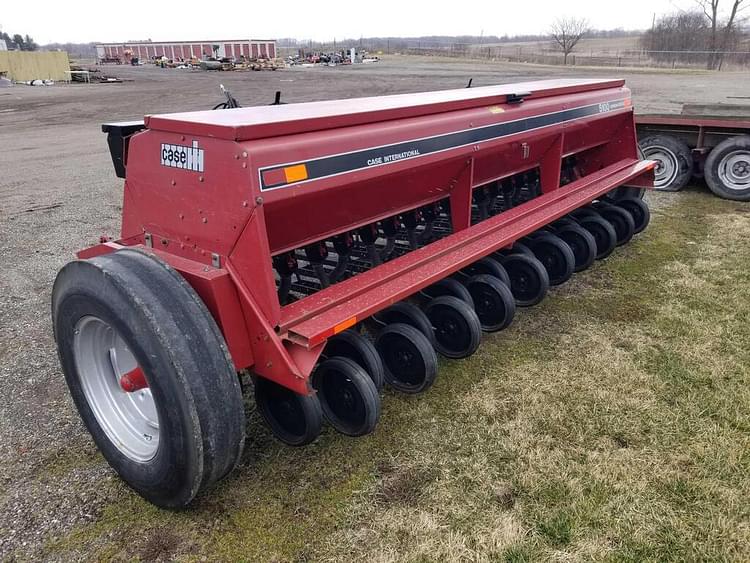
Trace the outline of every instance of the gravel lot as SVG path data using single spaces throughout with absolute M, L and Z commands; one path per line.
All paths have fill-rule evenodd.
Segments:
M 82 525 L 100 522 L 106 507 L 127 493 L 98 453 L 83 428 L 68 395 L 58 362 L 50 328 L 50 290 L 57 270 L 73 257 L 75 251 L 96 241 L 100 234 L 118 234 L 122 184 L 114 175 L 100 125 L 104 121 L 137 118 L 148 113 L 205 109 L 221 101 L 217 85 L 223 82 L 243 105 L 270 103 L 276 90 L 282 90 L 284 102 L 297 102 L 462 87 L 472 77 L 476 86 L 555 76 L 624 76 L 634 93 L 634 102 L 639 112 L 679 111 L 681 102 L 723 102 L 726 96 L 747 95 L 748 73 L 693 73 L 614 69 L 578 69 L 459 61 L 412 57 L 391 57 L 377 64 L 332 68 L 297 68 L 273 72 L 217 73 L 109 66 L 104 70 L 127 80 L 124 84 L 60 85 L 45 88 L 21 86 L 0 90 L 0 261 L 4 264 L 0 276 L 0 513 L 0 558 L 56 558 L 46 547 L 52 542 L 65 540 Z

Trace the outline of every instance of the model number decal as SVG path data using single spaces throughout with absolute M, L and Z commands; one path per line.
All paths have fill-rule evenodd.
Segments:
M 204 172 L 204 149 L 198 148 L 198 141 L 194 140 L 191 146 L 178 145 L 161 143 L 161 165 L 176 168 L 198 172 Z

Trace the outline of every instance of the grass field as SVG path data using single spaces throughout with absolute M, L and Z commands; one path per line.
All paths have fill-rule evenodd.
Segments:
M 208 492 L 189 511 L 165 513 L 141 501 L 112 476 L 105 483 L 114 499 L 93 522 L 47 543 L 44 556 L 63 559 L 86 554 L 102 558 L 305 561 L 511 561 L 562 560 L 750 560 L 750 379 L 747 372 L 750 358 L 750 208 L 694 190 L 678 194 L 649 194 L 654 213 L 649 229 L 610 257 L 556 290 L 538 307 L 521 311 L 509 330 L 485 337 L 477 354 L 467 360 L 441 363 L 439 382 L 422 397 L 385 396 L 380 426 L 374 435 L 353 441 L 328 431 L 316 444 L 301 450 L 280 446 L 254 416 L 250 419 L 248 448 L 241 468 L 218 488 Z M 92 446 L 83 458 L 56 460 L 62 466 L 101 463 Z

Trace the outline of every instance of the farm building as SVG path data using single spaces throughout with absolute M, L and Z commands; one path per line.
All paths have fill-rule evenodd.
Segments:
M 155 57 L 166 57 L 173 60 L 177 60 L 194 58 L 201 59 L 211 57 L 222 58 L 226 57 L 235 59 L 266 58 L 276 58 L 276 40 L 243 39 L 245 40 L 217 40 L 154 42 L 149 41 L 137 42 L 107 43 L 96 44 L 98 60 L 129 63 L 132 57 L 136 57 L 141 60 L 149 60 Z

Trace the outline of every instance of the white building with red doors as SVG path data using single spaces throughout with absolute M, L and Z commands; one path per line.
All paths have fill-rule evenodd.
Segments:
M 208 57 L 241 59 L 262 58 L 275 58 L 277 53 L 275 40 L 244 39 L 246 40 L 174 41 L 166 42 L 136 41 L 117 43 L 102 43 L 96 45 L 98 59 L 118 59 L 125 63 L 129 63 L 132 56 L 144 61 L 164 57 L 172 60 L 203 59 Z

